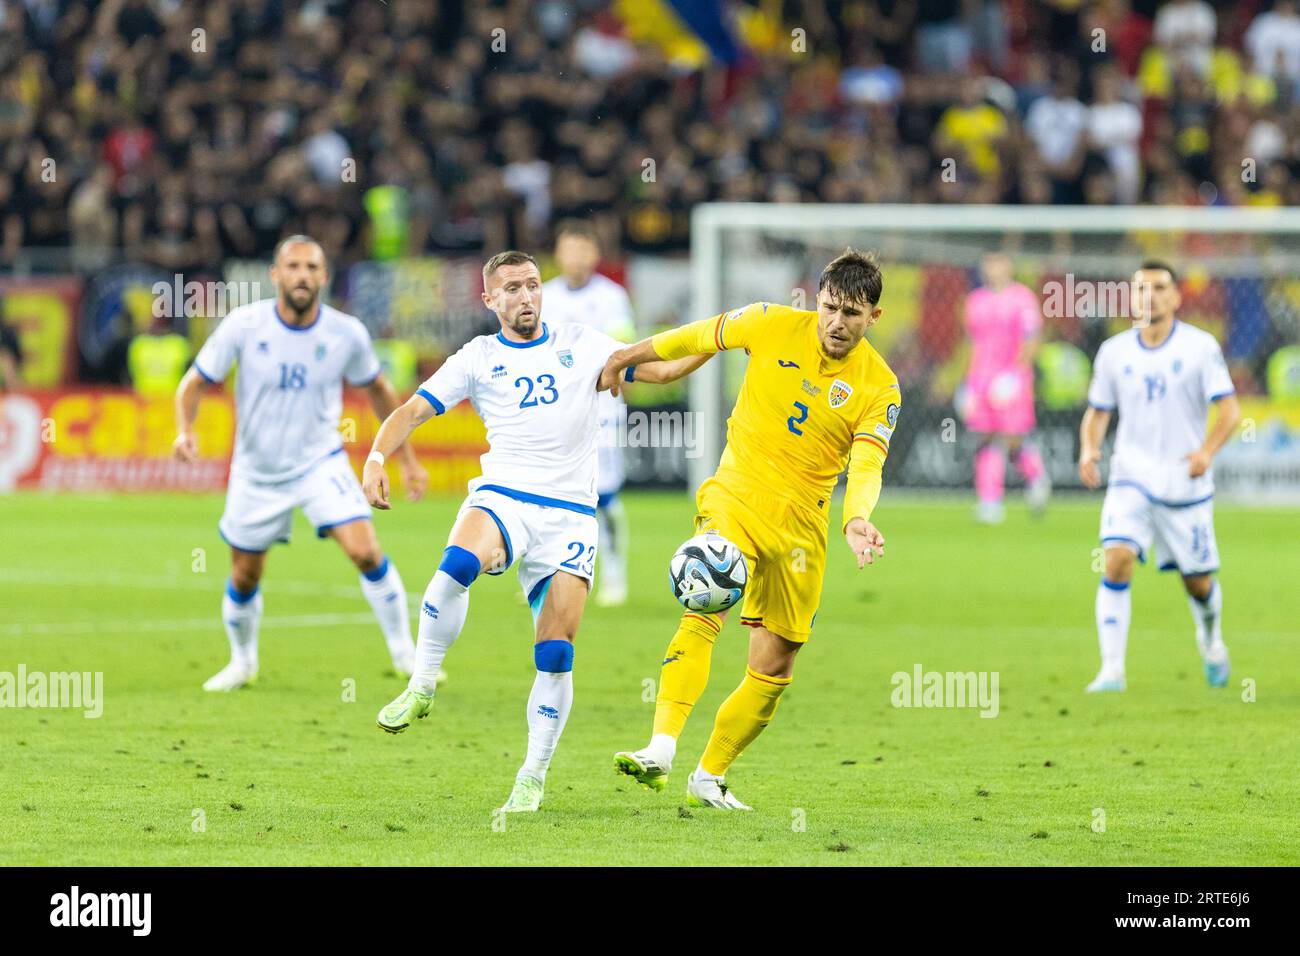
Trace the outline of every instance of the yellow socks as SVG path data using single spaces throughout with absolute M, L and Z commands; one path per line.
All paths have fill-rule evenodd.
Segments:
M 723 702 L 717 714 L 714 727 L 700 764 L 705 771 L 716 776 L 723 776 L 731 764 L 768 724 L 775 713 L 782 694 L 793 678 L 765 676 L 747 667 L 745 677 L 735 691 Z
M 687 612 L 682 618 L 677 631 L 669 644 L 661 670 L 653 729 L 655 735 L 665 734 L 675 739 L 679 736 L 692 709 L 707 685 L 714 642 L 722 626 L 716 617 Z

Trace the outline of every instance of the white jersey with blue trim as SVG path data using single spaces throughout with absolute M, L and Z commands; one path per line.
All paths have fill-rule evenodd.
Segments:
M 467 398 L 486 426 L 489 451 L 481 457 L 482 475 L 469 483 L 469 490 L 489 489 L 539 503 L 590 511 L 596 503 L 597 379 L 609 356 L 622 346 L 618 341 L 586 325 L 542 323 L 542 334 L 530 342 L 511 342 L 500 333 L 476 337 L 449 358 L 417 391 L 440 413 Z
M 209 382 L 222 382 L 237 363 L 235 391 L 237 424 L 231 473 L 256 482 L 273 483 L 298 479 L 325 457 L 343 449 L 339 432 L 343 383 L 361 387 L 374 381 L 382 371 L 368 332 L 359 319 L 322 304 L 313 323 L 302 327 L 289 326 L 280 318 L 275 299 L 265 299 L 239 307 L 228 313 L 200 350 L 193 367 Z
M 562 275 L 543 283 L 543 310 L 550 324 L 573 323 L 585 325 L 625 343 L 635 339 L 635 325 L 629 296 L 624 286 L 596 272 L 582 287 L 573 290 Z M 626 406 L 622 397 L 605 391 L 598 397 L 597 406 L 606 447 L 618 450 L 617 443 L 620 423 Z M 608 485 L 615 491 L 622 482 L 621 466 L 617 479 L 608 483 L 602 475 L 601 491 Z
M 1184 505 L 1210 498 L 1214 490 L 1212 470 L 1197 478 L 1189 477 L 1186 457 L 1204 444 L 1209 404 L 1235 391 L 1218 341 L 1210 333 L 1175 319 L 1166 340 L 1155 348 L 1144 345 L 1136 328 L 1106 339 L 1097 354 L 1088 399 L 1093 408 L 1118 412 L 1118 429 L 1109 471 L 1109 483 L 1139 487 L 1155 503 Z

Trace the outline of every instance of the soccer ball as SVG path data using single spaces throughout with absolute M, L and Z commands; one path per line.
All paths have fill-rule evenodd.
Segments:
M 679 547 L 670 561 L 670 581 L 674 596 L 688 610 L 706 613 L 718 613 L 740 602 L 748 579 L 748 570 L 745 557 L 733 543 L 715 532 L 691 537 Z

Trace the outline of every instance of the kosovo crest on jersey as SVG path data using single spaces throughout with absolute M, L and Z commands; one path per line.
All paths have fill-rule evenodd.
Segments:
M 323 344 L 318 344 L 316 348 L 315 355 L 316 360 L 318 361 L 323 359 L 326 353 L 326 346 Z
M 835 379 L 832 384 L 828 393 L 828 400 L 831 408 L 839 408 L 847 402 L 851 395 L 853 390 L 851 386 L 839 379 Z
M 562 365 L 567 368 L 572 368 L 574 363 L 574 362 L 571 350 L 565 349 L 563 350 L 559 350 L 557 354 Z

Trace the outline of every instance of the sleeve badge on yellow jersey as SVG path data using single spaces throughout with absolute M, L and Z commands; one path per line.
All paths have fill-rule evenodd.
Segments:
M 828 401 L 831 408 L 838 408 L 844 405 L 848 400 L 852 394 L 853 390 L 851 386 L 837 378 L 833 382 L 828 393 Z
M 886 418 L 891 429 L 895 427 L 900 411 L 900 406 L 896 404 L 890 404 L 887 409 Z

